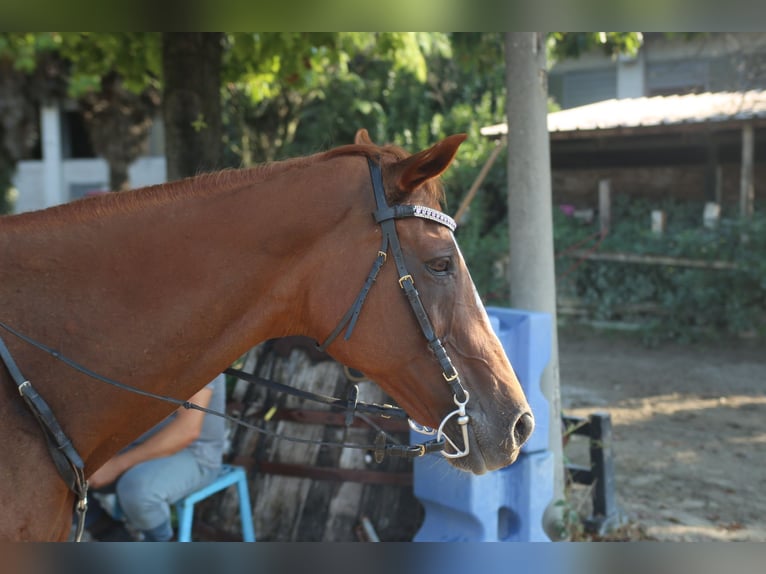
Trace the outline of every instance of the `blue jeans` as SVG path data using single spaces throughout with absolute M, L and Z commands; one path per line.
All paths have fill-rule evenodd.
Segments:
M 185 449 L 173 455 L 140 463 L 126 471 L 118 480 L 115 489 L 120 506 L 129 524 L 134 528 L 144 533 L 145 539 L 159 541 L 169 540 L 173 533 L 170 523 L 170 505 L 213 480 L 217 476 L 220 469 L 201 465 L 189 450 Z

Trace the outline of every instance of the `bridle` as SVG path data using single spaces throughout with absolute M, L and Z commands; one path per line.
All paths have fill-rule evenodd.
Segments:
M 453 391 L 453 401 L 458 408 L 445 416 L 436 431 L 408 419 L 413 430 L 425 434 L 436 434 L 437 440 L 445 439 L 455 451 L 451 453 L 442 449 L 441 454 L 447 458 L 459 458 L 469 455 L 469 446 L 467 426 L 470 421 L 465 409 L 469 399 L 469 392 L 462 386 L 460 378 L 443 344 L 435 332 L 414 283 L 414 279 L 407 269 L 395 224 L 396 219 L 415 217 L 435 222 L 444 226 L 454 233 L 457 223 L 450 217 L 439 211 L 428 207 L 417 205 L 400 204 L 389 206 L 386 198 L 380 164 L 367 157 L 376 205 L 374 219 L 382 229 L 382 240 L 376 259 L 359 294 L 338 325 L 318 348 L 323 351 L 335 340 L 346 325 L 348 325 L 343 339 L 349 340 L 355 326 L 365 300 L 379 272 L 386 260 L 390 248 L 399 277 L 398 281 L 406 296 L 430 349 L 436 357 L 442 369 L 442 375 Z M 463 445 L 462 449 L 444 433 L 447 422 L 455 417 L 462 432 Z
M 469 396 L 443 344 L 436 334 L 405 263 L 395 224 L 396 219 L 415 217 L 439 223 L 454 232 L 456 224 L 452 218 L 441 212 L 425 206 L 401 204 L 389 206 L 385 194 L 380 165 L 367 157 L 377 209 L 373 215 L 382 230 L 382 242 L 371 270 L 359 294 L 338 325 L 318 348 L 324 351 L 346 327 L 345 340 L 350 338 L 366 298 L 390 250 L 399 276 L 398 282 L 405 294 L 428 344 L 441 366 L 443 378 L 450 386 L 457 409 L 447 414 L 436 430 L 423 426 L 408 418 L 410 429 L 423 434 L 436 435 L 435 439 L 414 445 L 391 444 L 386 442 L 387 435 L 381 431 L 372 445 L 323 441 L 285 436 L 248 423 L 234 416 L 171 397 L 157 394 L 110 379 L 91 370 L 27 335 L 0 321 L 0 328 L 87 376 L 129 392 L 220 417 L 265 435 L 288 441 L 373 451 L 378 462 L 386 455 L 414 458 L 439 451 L 445 458 L 459 458 L 469 455 L 469 444 L 467 427 L 469 420 L 466 410 Z M 79 541 L 82 536 L 87 505 L 88 486 L 81 457 L 46 402 L 22 374 L 0 336 L 0 357 L 22 397 L 43 430 L 49 450 L 59 473 L 78 500 L 76 507 L 78 518 L 75 540 Z M 357 410 L 388 416 L 406 416 L 403 410 L 393 406 L 358 403 L 354 397 L 353 404 L 346 403 L 347 412 L 354 415 Z M 446 424 L 454 418 L 461 429 L 463 444 L 462 449 L 444 433 Z M 301 391 L 303 396 L 335 406 L 342 406 L 342 400 Z M 224 372 L 252 382 L 264 382 L 260 378 L 235 369 L 228 369 Z M 445 445 L 450 445 L 454 452 L 446 452 Z

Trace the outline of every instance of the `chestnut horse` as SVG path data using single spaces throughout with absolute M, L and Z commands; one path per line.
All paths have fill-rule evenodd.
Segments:
M 468 454 L 449 459 L 459 468 L 479 474 L 511 464 L 533 429 L 532 417 L 522 389 L 492 329 L 445 216 L 438 211 L 443 194 L 438 176 L 448 167 L 465 135 L 452 136 L 413 156 L 394 146 L 376 146 L 362 129 L 353 144 L 310 156 L 249 169 L 223 171 L 166 184 L 89 198 L 45 210 L 0 218 L 0 321 L 101 375 L 148 391 L 185 400 L 253 346 L 269 338 L 301 334 L 325 342 L 359 292 L 381 245 L 382 227 L 371 215 L 376 209 L 369 161 L 379 166 L 388 204 L 424 206 L 427 217 L 410 217 L 394 223 L 409 276 L 402 279 L 396 265 L 384 264 L 366 299 L 351 338 L 337 337 L 327 350 L 337 360 L 363 372 L 380 385 L 415 421 L 435 428 L 446 421 L 452 449 L 468 449 Z M 90 378 L 6 331 L 0 332 L 17 366 L 49 405 L 83 460 L 87 476 L 122 447 L 170 413 L 176 406 L 123 391 Z M 54 467 L 39 425 L 21 399 L 7 369 L 0 365 L 0 423 L 4 439 L 0 443 L 0 538 L 7 540 L 64 540 L 70 531 L 74 497 Z M 402 289 L 409 282 L 416 285 L 428 317 L 467 391 L 461 416 L 448 420 L 456 411 L 457 396 L 445 381 L 449 374 L 431 349 Z

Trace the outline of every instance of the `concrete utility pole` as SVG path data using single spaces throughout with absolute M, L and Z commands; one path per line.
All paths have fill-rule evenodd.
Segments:
M 510 244 L 510 302 L 512 308 L 549 313 L 552 318 L 551 358 L 541 378 L 542 391 L 550 405 L 549 449 L 555 457 L 554 496 L 547 509 L 544 520 L 544 528 L 551 539 L 559 538 L 555 524 L 560 515 L 560 508 L 553 505 L 564 498 L 564 487 L 559 380 L 558 344 L 556 324 L 556 292 L 555 283 L 549 134 L 547 127 L 547 80 L 545 42 L 545 34 L 536 32 L 508 32 L 505 37 L 505 49 L 507 93 L 508 151 L 508 201 Z

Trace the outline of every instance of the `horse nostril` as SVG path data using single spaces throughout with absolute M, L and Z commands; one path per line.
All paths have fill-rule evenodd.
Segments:
M 516 445 L 520 448 L 525 443 L 532 433 L 534 429 L 534 419 L 531 413 L 527 412 L 518 417 L 513 429 L 513 435 Z

